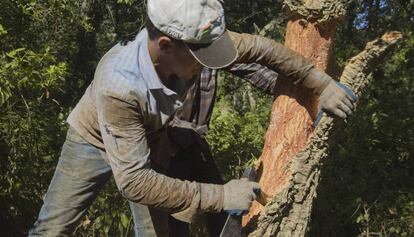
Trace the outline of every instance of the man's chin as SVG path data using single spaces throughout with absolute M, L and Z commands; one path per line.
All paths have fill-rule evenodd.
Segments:
M 171 82 L 175 82 L 173 81 L 179 80 L 179 77 L 175 74 L 171 74 L 168 78 L 168 80 Z
M 173 82 L 180 81 L 185 81 L 183 82 L 187 83 L 191 81 L 195 79 L 193 78 L 196 78 L 196 75 L 188 76 L 179 76 L 175 74 L 172 74 L 169 78 L 170 81 L 175 81 Z
M 166 86 L 179 94 L 183 93 L 183 90 L 186 90 L 190 85 L 194 83 L 197 78 L 196 74 L 191 77 L 186 78 L 180 77 L 176 74 L 171 74 L 168 78 L 168 86 Z

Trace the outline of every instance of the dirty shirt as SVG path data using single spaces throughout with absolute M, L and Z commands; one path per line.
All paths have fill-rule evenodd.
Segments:
M 145 28 L 137 35 L 136 39 L 125 46 L 118 44 L 105 54 L 99 63 L 95 73 L 94 79 L 77 105 L 69 116 L 67 122 L 87 141 L 102 150 L 105 158 L 111 167 L 119 190 L 127 199 L 146 205 L 168 209 L 172 212 L 177 212 L 189 210 L 200 211 L 222 211 L 223 191 L 222 186 L 210 184 L 202 184 L 170 178 L 157 172 L 150 168 L 150 161 L 152 156 L 163 156 L 168 157 L 168 150 L 165 146 L 157 149 L 150 149 L 150 144 L 163 143 L 162 139 L 169 139 L 165 136 L 151 136 L 164 128 L 169 120 L 182 105 L 181 99 L 185 93 L 179 95 L 162 84 L 156 72 L 151 60 L 148 49 L 148 34 Z M 313 66 L 309 61 L 297 55 L 292 51 L 273 41 L 262 37 L 231 32 L 231 36 L 239 53 L 238 63 L 257 63 L 265 66 L 283 75 L 291 77 L 295 83 L 300 83 L 309 73 Z

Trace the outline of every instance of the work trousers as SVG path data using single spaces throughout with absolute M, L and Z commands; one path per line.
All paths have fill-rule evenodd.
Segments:
M 61 236 L 71 236 L 77 226 L 80 222 L 89 207 L 97 196 L 104 185 L 110 178 L 112 174 L 110 165 L 103 158 L 104 152 L 86 142 L 73 128 L 69 128 L 55 172 L 44 199 L 38 218 L 33 227 L 29 232 L 29 236 L 40 236 L 44 237 Z M 129 202 L 134 222 L 135 237 L 145 237 L 166 236 L 165 230 L 161 229 L 155 230 L 151 217 L 149 208 L 143 205 L 137 203 Z M 157 215 L 156 210 L 150 210 L 155 213 L 153 216 Z M 166 225 L 157 225 L 162 229 Z

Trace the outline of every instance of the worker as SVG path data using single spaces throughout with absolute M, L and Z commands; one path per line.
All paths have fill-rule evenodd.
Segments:
M 213 184 L 175 179 L 162 174 L 168 171 L 170 155 L 174 153 L 174 146 L 168 145 L 171 138 L 169 130 L 174 124 L 175 113 L 192 100 L 189 93 L 200 80 L 200 75 L 222 68 L 227 68 L 238 63 L 256 63 L 295 79 L 295 83 L 304 85 L 319 95 L 321 107 L 341 117 L 345 117 L 353 112 L 353 96 L 325 74 L 312 66 L 308 61 L 268 39 L 226 31 L 222 3 L 217 0 L 147 0 L 148 19 L 157 31 L 144 28 L 131 43 L 116 45 L 105 54 L 98 64 L 93 80 L 67 120 L 70 125 L 54 175 L 44 198 L 44 203 L 29 236 L 66 236 L 71 235 L 100 190 L 112 175 L 121 194 L 128 199 L 134 220 L 136 236 L 167 236 L 168 229 L 154 221 L 147 206 L 154 210 L 167 210 L 177 220 L 189 222 L 199 213 L 209 212 L 218 213 L 223 211 L 232 215 L 240 215 L 247 212 L 260 189 L 258 183 L 242 180 L 232 180 L 225 184 Z

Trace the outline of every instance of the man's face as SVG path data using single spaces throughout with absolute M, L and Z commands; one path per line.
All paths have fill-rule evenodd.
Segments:
M 173 46 L 172 52 L 169 56 L 169 63 L 171 67 L 172 76 L 177 77 L 186 81 L 191 79 L 200 74 L 202 66 L 194 57 L 190 52 L 188 48 L 182 43 L 173 42 L 175 46 Z

